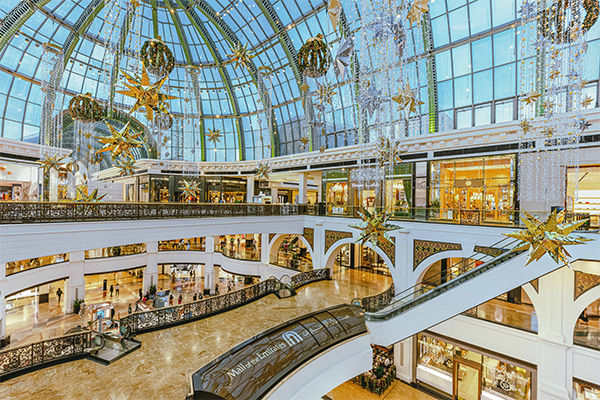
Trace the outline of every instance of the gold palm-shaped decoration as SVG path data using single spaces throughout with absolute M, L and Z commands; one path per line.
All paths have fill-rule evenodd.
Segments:
M 263 179 L 263 178 L 267 180 L 269 179 L 269 174 L 271 174 L 272 170 L 268 162 L 263 163 L 259 162 L 257 165 L 256 169 L 255 174 L 259 179 Z
M 94 189 L 92 193 L 88 195 L 85 190 L 80 187 L 77 188 L 78 194 L 76 202 L 84 202 L 88 203 L 93 202 L 99 202 L 107 195 L 106 193 L 100 196 L 98 194 L 98 189 Z
M 59 157 L 58 155 L 50 156 L 46 155 L 43 160 L 38 161 L 39 164 L 42 164 L 37 168 L 43 168 L 44 172 L 45 173 L 46 173 L 53 169 L 57 171 L 58 172 L 65 163 L 64 158 L 65 157 Z
M 216 145 L 217 142 L 220 142 L 220 140 L 222 136 L 221 129 L 211 130 L 213 129 L 209 129 L 208 128 L 209 132 L 207 135 L 207 139 L 210 143 L 211 142 Z
M 358 213 L 363 222 L 355 225 L 350 225 L 350 227 L 361 230 L 361 233 L 356 242 L 360 242 L 363 246 L 369 240 L 374 247 L 383 247 L 387 244 L 392 245 L 394 244 L 388 232 L 402 228 L 396 225 L 390 224 L 388 221 L 392 214 L 388 210 L 376 211 L 371 214 L 368 210 L 363 207 Z
M 200 185 L 201 182 L 186 181 L 185 179 L 182 181 L 183 185 L 178 189 L 182 190 L 181 198 L 186 201 L 190 201 L 193 199 L 199 199 L 199 194 L 201 190 Z
M 131 176 L 135 175 L 135 160 L 127 157 L 126 158 L 116 161 L 118 162 L 114 165 L 119 168 L 119 176 Z
M 523 243 L 511 250 L 514 252 L 525 250 L 529 250 L 529 252 L 526 265 L 541 258 L 544 254 L 548 253 L 557 264 L 565 263 L 572 268 L 569 259 L 570 255 L 567 251 L 564 246 L 580 244 L 593 240 L 581 236 L 573 235 L 572 232 L 586 223 L 588 219 L 570 223 L 563 223 L 564 219 L 564 211 L 558 212 L 555 210 L 543 222 L 539 219 L 524 211 L 524 215 L 521 219 L 525 225 L 526 229 L 504 234 L 506 236 L 521 240 Z
M 97 151 L 98 154 L 110 151 L 112 160 L 114 160 L 121 155 L 126 158 L 134 159 L 131 149 L 143 146 L 143 141 L 137 140 L 142 134 L 142 132 L 138 133 L 130 133 L 130 121 L 120 130 L 115 129 L 111 124 L 107 123 L 111 135 L 106 137 L 102 136 L 97 136 L 96 138 L 99 142 L 105 144 L 101 149 Z
M 249 64 L 254 56 L 250 54 L 250 52 L 247 48 L 248 44 L 243 45 L 239 41 L 232 49 L 233 53 L 232 55 L 228 55 L 231 59 L 231 61 L 235 61 L 234 69 L 237 69 L 238 66 L 248 67 Z
M 136 102 L 128 114 L 131 114 L 144 106 L 146 112 L 146 118 L 150 121 L 154 121 L 154 113 L 168 113 L 168 108 L 165 101 L 178 98 L 178 97 L 159 93 L 168 76 L 166 76 L 153 84 L 151 84 L 148 74 L 144 65 L 142 65 L 142 73 L 141 78 L 137 76 L 133 77 L 121 70 L 121 72 L 129 83 L 123 83 L 129 90 L 121 90 L 116 92 L 135 99 Z

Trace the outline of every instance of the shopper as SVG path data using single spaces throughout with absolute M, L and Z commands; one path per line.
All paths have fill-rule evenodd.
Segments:
M 140 287 L 139 292 L 139 300 L 141 301 L 143 297 L 142 289 Z
M 117 298 L 119 298 L 120 290 L 120 286 L 118 283 L 116 284 L 115 293 Z
M 578 318 L 578 322 L 583 325 L 588 325 L 589 319 L 588 315 L 587 308 L 583 310 L 583 311 Z
M 193 301 L 196 302 L 197 300 L 197 295 L 195 292 L 193 296 Z
M 131 303 L 129 303 L 128 308 L 128 314 L 131 314 L 132 312 L 132 308 Z
M 174 299 L 172 293 L 169 297 L 169 306 L 173 306 L 173 301 Z
M 110 295 L 111 299 L 113 297 L 113 293 L 114 289 L 113 285 L 111 284 L 109 291 L 110 291 Z
M 178 304 L 181 304 L 182 302 L 182 295 L 180 294 L 178 298 Z
M 58 303 L 60 303 L 62 294 L 63 294 L 63 292 L 61 288 L 58 288 L 57 292 L 56 293 L 58 297 Z

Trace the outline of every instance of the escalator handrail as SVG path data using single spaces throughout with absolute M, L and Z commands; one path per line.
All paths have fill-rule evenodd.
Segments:
M 497 263 L 497 261 L 504 261 L 503 259 L 508 258 L 510 259 L 523 253 L 525 251 L 517 252 L 512 252 L 508 251 L 501 254 L 489 261 L 461 275 L 456 278 L 444 283 L 405 302 L 401 301 L 410 296 L 405 296 L 400 299 L 396 298 L 385 308 L 377 312 L 365 313 L 366 320 L 385 320 L 390 318 L 418 305 L 427 300 L 438 296 L 445 291 L 448 287 L 456 285 L 457 281 L 461 282 L 469 279 L 475 275 L 479 275 L 480 270 L 488 270 L 491 264 L 493 268 L 502 263 Z M 402 303 L 395 307 L 394 306 L 396 303 Z M 517 240 L 513 242 L 521 242 Z

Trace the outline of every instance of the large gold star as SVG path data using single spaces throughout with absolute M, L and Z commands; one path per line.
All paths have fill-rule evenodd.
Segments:
M 254 55 L 251 55 L 249 50 L 247 49 L 248 43 L 243 45 L 239 42 L 232 48 L 233 54 L 227 56 L 231 57 L 231 61 L 235 61 L 234 69 L 237 69 L 238 66 L 248 67 L 249 64 Z
M 411 26 L 416 23 L 419 24 L 421 19 L 422 14 L 426 13 L 428 10 L 428 0 L 414 0 L 409 10 L 407 17 L 411 24 Z
M 210 143 L 211 142 L 216 145 L 217 142 L 220 142 L 220 138 L 222 137 L 221 131 L 223 130 L 219 129 L 213 130 L 208 128 L 209 132 L 207 135 L 207 139 Z
M 309 137 L 305 136 L 302 136 L 300 140 L 301 141 L 303 146 L 306 146 L 310 141 Z
M 119 168 L 119 176 L 131 176 L 135 175 L 135 160 L 126 157 L 125 159 L 118 160 L 115 166 Z
M 198 182 L 188 181 L 184 179 L 183 184 L 179 189 L 183 191 L 182 192 L 181 196 L 184 201 L 190 201 L 193 199 L 198 199 L 201 190 L 200 186 L 201 182 L 199 180 Z
M 409 83 L 407 82 L 404 90 L 399 89 L 399 94 L 392 97 L 392 100 L 399 104 L 399 109 L 406 112 L 408 114 L 411 112 L 417 113 L 417 107 L 425 103 L 417 99 L 415 92 L 411 90 Z
M 57 171 L 57 173 L 64 164 L 65 164 L 64 159 L 64 157 L 60 157 L 56 154 L 57 155 L 51 156 L 46 155 L 44 159 L 37 162 L 41 164 L 38 168 L 43 168 L 45 174 L 46 173 L 53 169 Z
M 519 125 L 520 126 L 524 133 L 528 133 L 533 127 L 530 123 L 530 121 L 526 119 L 525 119 L 521 121 Z
M 580 236 L 572 235 L 573 231 L 585 224 L 588 220 L 583 220 L 566 224 L 562 223 L 564 220 L 564 210 L 558 213 L 555 209 L 547 218 L 544 222 L 524 211 L 524 215 L 521 219 L 525 225 L 526 229 L 510 233 L 502 234 L 523 241 L 520 245 L 512 249 L 513 252 L 525 250 L 529 250 L 529 252 L 526 265 L 541 258 L 544 254 L 548 253 L 557 264 L 565 263 L 571 267 L 570 262 L 567 257 L 571 256 L 563 246 L 579 244 L 593 240 Z
M 107 123 L 111 135 L 106 137 L 102 136 L 96 136 L 95 138 L 104 145 L 97 153 L 111 152 L 111 159 L 114 160 L 121 155 L 126 158 L 135 159 L 131 151 L 133 148 L 142 147 L 144 142 L 137 140 L 142 134 L 143 132 L 130 134 L 130 121 L 120 130 L 116 130 L 111 124 Z
M 541 94 L 537 91 L 532 91 L 524 96 L 524 97 L 521 101 L 528 105 L 534 104 L 538 101 L 541 96 Z
M 385 164 L 386 161 L 389 161 L 393 163 L 402 163 L 401 154 L 407 152 L 400 149 L 400 143 L 396 142 L 392 143 L 389 138 L 384 138 L 382 137 L 377 147 L 377 154 L 381 165 Z
M 272 170 L 268 162 L 268 161 L 264 163 L 259 162 L 256 167 L 255 176 L 256 176 L 260 179 L 264 178 L 264 179 L 268 180 L 269 179 L 269 175 L 272 171 Z
M 165 101 L 178 98 L 178 97 L 159 93 L 168 76 L 166 76 L 153 84 L 150 84 L 149 76 L 144 65 L 142 65 L 142 73 L 141 78 L 137 76 L 133 77 L 121 70 L 121 72 L 129 83 L 122 82 L 129 90 L 121 90 L 116 92 L 132 98 L 136 98 L 136 102 L 128 114 L 131 114 L 144 106 L 146 112 L 146 118 L 150 121 L 154 121 L 154 112 L 161 113 L 168 113 L 168 108 Z
M 384 247 L 386 243 L 390 245 L 393 245 L 391 238 L 387 232 L 399 229 L 402 227 L 387 223 L 392 214 L 388 210 L 376 211 L 372 214 L 363 207 L 358 213 L 363 222 L 355 225 L 350 225 L 350 227 L 361 230 L 361 233 L 356 242 L 360 242 L 364 245 L 369 240 L 374 247 Z
M 586 108 L 590 105 L 591 105 L 594 100 L 593 99 L 593 98 L 587 95 L 586 96 L 582 101 L 582 107 L 585 108 Z

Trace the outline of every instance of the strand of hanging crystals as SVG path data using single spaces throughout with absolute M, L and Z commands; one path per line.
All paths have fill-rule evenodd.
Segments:
M 538 203 L 538 208 L 564 204 L 566 189 L 576 198 L 577 190 L 580 136 L 587 127 L 581 113 L 585 101 L 583 73 L 586 44 L 585 33 L 582 29 L 583 5 L 582 0 L 577 0 L 559 5 L 533 1 L 524 2 L 521 12 L 522 20 L 520 32 L 520 121 L 520 148 L 518 169 L 520 178 L 519 199 L 526 203 Z M 565 168 L 571 166 L 571 171 L 570 188 L 565 188 Z
M 60 111 L 64 96 L 60 90 L 60 86 L 64 69 L 64 55 L 61 47 L 46 42 L 43 46 L 43 51 L 40 63 L 42 81 L 41 82 L 41 87 L 43 95 L 42 104 L 40 128 L 41 157 L 47 156 L 53 156 L 57 152 L 51 148 L 58 148 L 62 147 L 62 119 Z
M 184 151 L 183 176 L 196 177 L 200 175 L 199 162 L 201 159 L 201 149 L 200 145 L 201 135 L 201 104 L 199 78 L 200 71 L 197 66 L 189 65 L 185 67 L 185 82 L 183 108 L 184 115 L 183 124 L 184 141 L 183 139 Z M 187 149 L 189 149 L 189 154 L 187 154 Z
M 257 124 L 256 128 L 259 133 L 259 138 L 260 145 L 255 147 L 255 157 L 258 159 L 263 159 L 268 158 L 272 155 L 271 142 L 271 134 L 273 126 L 271 99 L 270 93 L 272 89 L 271 72 L 272 71 L 268 70 L 263 74 L 261 73 L 257 74 L 257 98 L 256 102 L 260 105 L 257 108 L 256 122 Z

